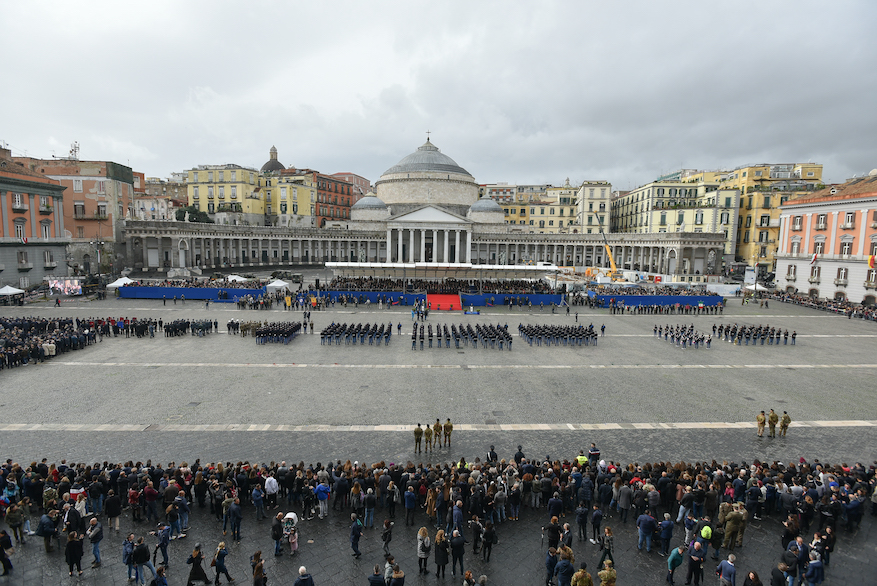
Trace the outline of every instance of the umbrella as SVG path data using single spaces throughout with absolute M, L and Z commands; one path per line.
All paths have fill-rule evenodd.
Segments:
M 744 288 L 747 290 L 764 291 L 768 291 L 773 290 L 760 284 L 757 284 L 753 285 L 746 285 Z
M 0 295 L 5 296 L 9 296 L 24 293 L 24 290 L 18 289 L 8 285 L 0 289 Z

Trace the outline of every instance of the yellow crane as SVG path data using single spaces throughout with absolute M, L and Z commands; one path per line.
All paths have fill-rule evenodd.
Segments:
M 617 269 L 611 249 L 602 227 L 602 221 L 598 215 L 598 221 L 600 228 L 600 233 L 604 241 L 604 246 L 610 263 L 611 271 L 608 276 L 614 281 L 623 281 L 625 280 L 622 274 Z

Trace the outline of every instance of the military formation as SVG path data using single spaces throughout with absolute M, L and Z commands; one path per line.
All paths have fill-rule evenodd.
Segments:
M 302 322 L 273 322 L 271 323 L 264 323 L 256 328 L 253 334 L 256 339 L 257 344 L 278 343 L 287 344 L 300 334 L 302 329 Z
M 781 337 L 783 345 L 788 345 L 790 337 L 792 346 L 796 345 L 797 332 L 793 330 L 790 336 L 788 329 L 771 327 L 767 324 L 761 325 L 745 325 L 739 326 L 735 323 L 731 326 L 725 325 L 713 326 L 713 332 L 718 338 L 737 345 L 758 345 L 760 340 L 760 345 L 780 345 Z
M 702 348 L 711 348 L 712 336 L 698 331 L 695 329 L 693 324 L 687 325 L 683 324 L 669 325 L 654 325 L 653 332 L 656 337 L 672 343 L 678 347 L 699 349 Z
M 392 323 L 382 324 L 359 323 L 343 324 L 334 323 L 320 332 L 321 345 L 341 345 L 342 341 L 346 345 L 365 345 L 367 340 L 368 345 L 380 345 L 383 340 L 384 346 L 389 346 L 393 327 Z
M 414 429 L 415 449 L 415 453 L 422 453 L 424 444 L 425 444 L 426 451 L 435 450 L 436 444 L 440 447 L 450 447 L 451 443 L 451 437 L 453 430 L 453 425 L 449 417 L 443 425 L 438 417 L 435 423 L 431 428 L 429 424 L 422 426 L 419 422 Z M 490 449 L 493 450 L 493 445 Z
M 417 350 L 418 341 L 420 350 L 427 348 L 442 348 L 443 341 L 445 349 L 450 348 L 452 340 L 456 349 L 461 348 L 461 344 L 477 349 L 480 341 L 483 348 L 503 350 L 507 348 L 510 352 L 512 348 L 512 337 L 509 333 L 507 324 L 503 326 L 490 324 L 460 325 L 451 324 L 450 328 L 445 324 L 437 324 L 433 330 L 433 324 L 414 324 L 411 337 L 411 350 Z
M 597 346 L 598 334 L 592 323 L 586 327 L 582 324 L 566 326 L 546 325 L 537 324 L 531 325 L 519 324 L 518 330 L 521 337 L 532 347 L 535 342 L 538 347 L 543 345 L 568 346 Z M 601 334 L 605 331 L 601 328 Z

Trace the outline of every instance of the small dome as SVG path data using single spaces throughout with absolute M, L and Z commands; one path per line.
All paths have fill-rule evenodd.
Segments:
M 499 206 L 497 202 L 490 198 L 481 198 L 470 207 L 471 212 L 496 212 L 504 214 L 503 209 Z
M 452 159 L 444 154 L 428 140 L 414 152 L 405 157 L 395 165 L 383 173 L 384 176 L 394 174 L 424 172 L 435 172 L 460 174 L 470 176 L 469 172 L 462 168 Z
M 269 152 L 269 159 L 261 168 L 261 172 L 270 172 L 284 170 L 286 167 L 279 162 L 278 157 L 276 146 L 272 146 Z
M 373 192 L 369 192 L 352 206 L 350 210 L 386 210 L 387 208 L 386 204 L 376 196 Z
M 873 169 L 869 172 L 869 176 L 877 176 L 877 168 Z

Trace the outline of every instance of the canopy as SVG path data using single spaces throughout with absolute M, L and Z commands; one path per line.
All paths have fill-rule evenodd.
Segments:
M 771 291 L 772 289 L 756 283 L 755 285 L 747 285 L 744 287 L 746 290 L 765 291 Z
M 250 280 L 246 278 L 238 275 L 228 275 L 226 278 L 227 281 L 238 282 L 242 282 Z
M 286 282 L 278 279 L 266 285 L 266 289 L 269 294 L 277 290 L 280 290 L 288 287 L 289 283 Z
M 5 296 L 9 296 L 24 293 L 24 290 L 18 289 L 8 285 L 0 289 L 0 295 Z
M 107 285 L 107 288 L 116 288 L 128 285 L 134 283 L 135 281 L 126 277 L 121 277 L 113 282 Z

